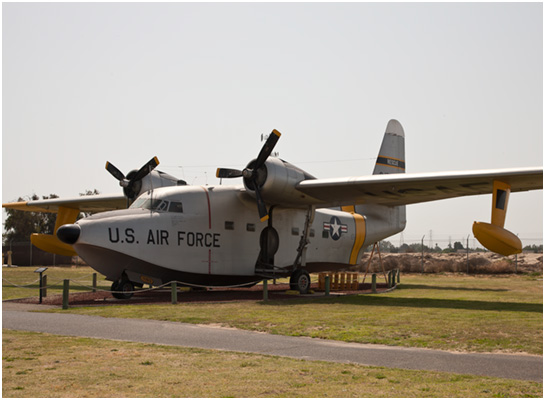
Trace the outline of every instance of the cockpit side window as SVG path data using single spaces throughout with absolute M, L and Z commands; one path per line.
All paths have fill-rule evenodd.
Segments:
M 168 201 L 160 200 L 154 200 L 153 202 L 152 209 L 156 211 L 167 211 L 168 209 Z
M 151 210 L 161 212 L 170 212 L 183 213 L 183 206 L 181 202 L 170 201 L 158 199 L 153 200 L 149 198 L 138 198 L 129 208 L 139 208 Z
M 181 202 L 177 202 L 171 201 L 170 204 L 168 211 L 171 212 L 183 213 L 183 206 Z

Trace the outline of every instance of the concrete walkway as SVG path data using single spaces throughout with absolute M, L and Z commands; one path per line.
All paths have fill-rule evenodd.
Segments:
M 417 370 L 427 370 L 535 381 L 543 381 L 543 356 L 470 353 L 456 353 L 443 351 L 375 345 L 368 345 L 299 337 L 292 337 L 266 334 L 233 329 L 161 321 L 113 318 L 67 314 L 51 314 L 28 312 L 34 309 L 43 309 L 43 306 L 31 306 L 22 304 L 3 302 L 2 328 L 17 330 L 44 332 L 54 334 L 178 346 L 253 353 L 281 356 L 312 360 L 317 360 Z

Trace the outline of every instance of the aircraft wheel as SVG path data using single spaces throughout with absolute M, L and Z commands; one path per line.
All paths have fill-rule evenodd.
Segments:
M 291 276 L 290 279 L 290 289 L 299 291 L 302 294 L 307 294 L 310 290 L 311 282 L 310 277 L 307 271 L 301 269 L 297 269 Z
M 119 282 L 118 281 L 114 281 L 111 286 L 110 291 L 112 292 L 112 296 L 115 298 L 120 299 L 122 298 L 118 296 L 121 294 L 117 293 L 114 293 L 118 291 Z
M 133 296 L 134 288 L 134 284 L 130 281 L 124 279 L 121 281 L 117 281 L 112 283 L 111 290 L 113 292 L 118 292 L 116 293 L 112 293 L 113 297 L 119 299 L 129 299 Z

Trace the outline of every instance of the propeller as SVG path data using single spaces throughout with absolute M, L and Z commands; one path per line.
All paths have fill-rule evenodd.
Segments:
M 119 181 L 120 186 L 123 187 L 124 195 L 130 200 L 134 198 L 139 192 L 141 188 L 141 180 L 155 169 L 159 163 L 158 157 L 154 157 L 139 169 L 138 171 L 134 170 L 130 172 L 126 176 L 117 168 L 109 162 L 106 163 L 106 170 Z
M 261 221 L 266 221 L 269 217 L 267 209 L 260 192 L 260 188 L 264 183 L 266 181 L 267 175 L 266 169 L 262 168 L 265 164 L 265 162 L 272 152 L 281 135 L 281 133 L 274 129 L 268 137 L 256 159 L 248 164 L 248 166 L 243 170 L 221 168 L 217 168 L 216 177 L 221 178 L 232 178 L 243 177 L 245 184 L 249 189 L 254 190 L 258 211 Z

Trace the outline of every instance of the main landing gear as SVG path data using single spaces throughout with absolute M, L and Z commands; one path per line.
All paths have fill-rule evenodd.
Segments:
M 291 274 L 290 281 L 290 289 L 298 291 L 302 294 L 306 294 L 310 292 L 311 282 L 309 274 L 306 270 L 301 269 L 297 269 Z
M 113 281 L 111 288 L 112 294 L 114 298 L 121 299 L 130 299 L 134 294 L 134 284 L 130 281 L 124 277 L 117 281 Z

